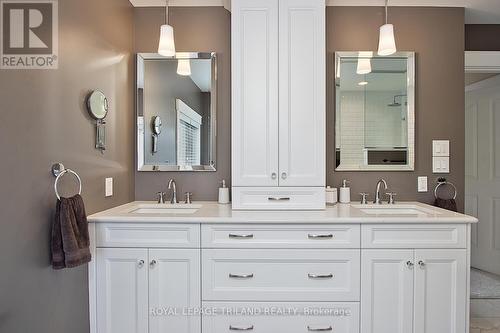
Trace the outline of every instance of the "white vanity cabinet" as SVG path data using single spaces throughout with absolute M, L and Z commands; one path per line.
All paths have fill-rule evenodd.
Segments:
M 465 244 L 450 245 L 454 239 L 460 239 L 462 231 L 465 240 L 465 226 L 448 225 L 438 226 L 397 226 L 385 225 L 383 226 L 363 226 L 363 232 L 374 235 L 373 230 L 383 230 L 387 244 L 374 246 L 374 242 L 365 237 L 362 245 L 369 248 L 362 250 L 361 269 L 361 333 L 452 333 L 467 332 L 467 279 L 468 273 L 467 252 Z M 419 248 L 406 249 L 401 241 L 406 231 L 399 232 L 401 238 L 395 237 L 398 233 L 390 232 L 399 229 L 413 230 L 412 239 L 407 239 L 407 243 Z M 456 235 L 450 239 L 443 239 L 441 244 L 435 248 L 436 240 L 447 235 Z M 438 247 L 449 247 L 444 249 Z M 393 238 L 394 242 L 389 241 Z
M 97 248 L 95 253 L 96 261 L 95 269 L 96 277 L 96 310 L 97 333 L 162 333 L 166 332 L 191 333 L 201 333 L 201 316 L 188 316 L 183 313 L 187 308 L 198 309 L 201 303 L 200 254 L 200 249 L 128 248 Z
M 232 167 L 233 209 L 324 209 L 325 168 L 326 66 L 325 41 L 325 0 L 232 0 Z

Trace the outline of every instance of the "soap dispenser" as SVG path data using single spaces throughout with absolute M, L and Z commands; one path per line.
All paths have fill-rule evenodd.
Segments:
M 351 199 L 350 192 L 350 187 L 346 186 L 349 182 L 348 181 L 344 179 L 342 183 L 342 188 L 341 186 L 339 195 L 340 199 L 340 203 L 350 203 Z
M 228 204 L 229 202 L 229 188 L 227 188 L 225 180 L 222 180 L 222 187 L 219 188 L 219 192 L 218 201 L 219 204 Z

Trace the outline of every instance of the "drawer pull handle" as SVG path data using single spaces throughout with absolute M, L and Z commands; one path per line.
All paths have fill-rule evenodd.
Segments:
M 269 197 L 268 200 L 271 201 L 289 201 L 291 200 L 290 197 Z
M 254 326 L 252 325 L 246 327 L 242 327 L 230 325 L 229 328 L 230 330 L 235 331 L 249 331 L 254 329 Z
M 309 233 L 308 238 L 313 239 L 331 239 L 333 238 L 333 234 L 310 234 Z
M 231 274 L 230 272 L 229 276 L 230 278 L 239 279 L 249 279 L 254 277 L 254 276 L 253 272 L 252 274 Z
M 321 328 L 314 328 L 310 326 L 308 326 L 308 331 L 315 332 L 322 332 L 333 331 L 333 327 L 332 326 Z
M 254 235 L 252 234 L 242 234 L 244 235 L 236 234 L 229 234 L 229 238 L 240 239 L 250 239 L 254 237 Z
M 308 274 L 308 277 L 311 279 L 331 279 L 335 276 L 332 274 L 319 275 L 317 274 Z

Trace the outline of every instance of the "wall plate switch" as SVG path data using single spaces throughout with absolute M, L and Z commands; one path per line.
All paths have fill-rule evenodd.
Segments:
M 105 197 L 109 197 L 113 196 L 113 178 L 106 178 L 105 181 Z
M 428 192 L 428 177 L 426 176 L 420 176 L 422 177 L 418 177 L 418 192 Z
M 436 157 L 449 157 L 450 155 L 450 144 L 449 140 L 433 140 L 433 156 Z
M 450 158 L 448 157 L 433 157 L 433 173 L 450 173 L 450 166 L 449 162 Z

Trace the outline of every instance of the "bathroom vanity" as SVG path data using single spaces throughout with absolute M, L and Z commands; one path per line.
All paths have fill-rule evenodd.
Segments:
M 135 202 L 89 216 L 93 257 L 89 270 L 91 323 L 91 332 L 106 333 L 174 332 L 179 333 L 217 333 L 241 331 L 264 333 L 284 332 L 389 333 L 468 333 L 469 281 L 471 224 L 478 221 L 474 218 L 418 203 L 372 205 L 340 204 L 322 211 L 235 211 L 228 205 L 209 203 L 172 205 Z M 293 314 L 282 314 L 279 310 L 293 309 Z M 259 315 L 248 309 L 261 309 Z

